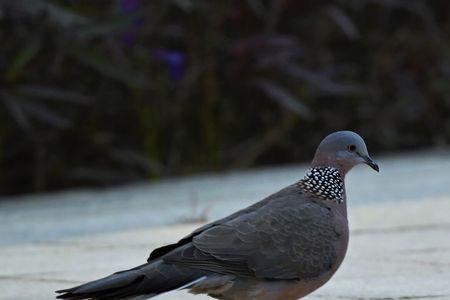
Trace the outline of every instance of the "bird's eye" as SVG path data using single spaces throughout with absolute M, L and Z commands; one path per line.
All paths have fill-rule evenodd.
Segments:
M 352 144 L 353 145 L 348 145 L 347 149 L 348 149 L 349 152 L 355 152 L 356 148 L 356 146 Z

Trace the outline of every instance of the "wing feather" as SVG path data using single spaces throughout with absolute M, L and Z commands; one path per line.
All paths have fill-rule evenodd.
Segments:
M 271 279 L 307 279 L 317 277 L 331 268 L 336 258 L 335 244 L 339 236 L 334 227 L 333 214 L 324 204 L 305 199 L 300 195 L 288 195 L 278 198 L 255 210 L 248 212 L 221 224 L 210 227 L 197 235 L 193 236 L 191 241 L 178 249 L 167 254 L 162 258 L 165 262 L 183 265 L 224 274 Z

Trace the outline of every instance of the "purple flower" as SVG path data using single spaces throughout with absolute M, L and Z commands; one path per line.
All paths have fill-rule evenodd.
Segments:
M 120 7 L 123 13 L 132 13 L 134 14 L 132 16 L 131 22 L 125 27 L 124 26 L 124 31 L 121 35 L 121 40 L 124 45 L 129 46 L 133 46 L 136 42 L 136 37 L 139 30 L 145 24 L 145 20 L 144 16 L 138 14 L 133 13 L 134 12 L 139 7 L 140 0 L 120 0 Z
M 131 31 L 129 30 L 124 32 L 123 31 L 121 39 L 123 44 L 127 45 L 125 46 L 130 46 L 134 45 L 134 44 L 136 40 L 136 36 L 134 31 Z
M 179 51 L 173 50 L 158 49 L 153 51 L 153 57 L 165 63 L 168 67 L 170 80 L 175 83 L 178 83 L 182 78 L 184 73 L 185 61 L 185 54 Z
M 145 23 L 146 19 L 145 20 L 144 16 L 139 16 L 133 19 L 133 27 L 136 28 L 142 28 Z
M 140 0 L 120 0 L 120 7 L 123 12 L 128 13 L 133 12 L 138 8 Z

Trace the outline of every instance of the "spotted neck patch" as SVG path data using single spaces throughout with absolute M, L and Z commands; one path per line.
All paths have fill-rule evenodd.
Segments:
M 334 201 L 338 203 L 342 203 L 344 195 L 344 182 L 341 177 L 338 170 L 334 168 L 330 167 L 321 167 L 317 168 L 311 168 L 304 178 L 298 182 L 300 187 L 324 200 L 330 200 Z

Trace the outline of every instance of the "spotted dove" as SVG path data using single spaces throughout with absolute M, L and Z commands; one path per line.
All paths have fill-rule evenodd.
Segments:
M 358 134 L 348 131 L 340 131 L 328 135 L 320 144 L 317 149 L 309 171 L 303 179 L 236 213 L 201 227 L 179 241 L 153 250 L 145 264 L 72 288 L 58 291 L 60 299 L 147 299 L 168 291 L 179 289 L 189 289 L 191 293 L 198 294 L 204 293 L 217 299 L 238 300 L 244 299 L 275 300 L 299 299 L 317 289 L 329 280 L 343 261 L 347 248 L 349 233 L 347 220 L 346 197 L 344 179 L 349 169 L 363 162 L 378 171 L 378 165 L 370 158 L 364 141 Z

